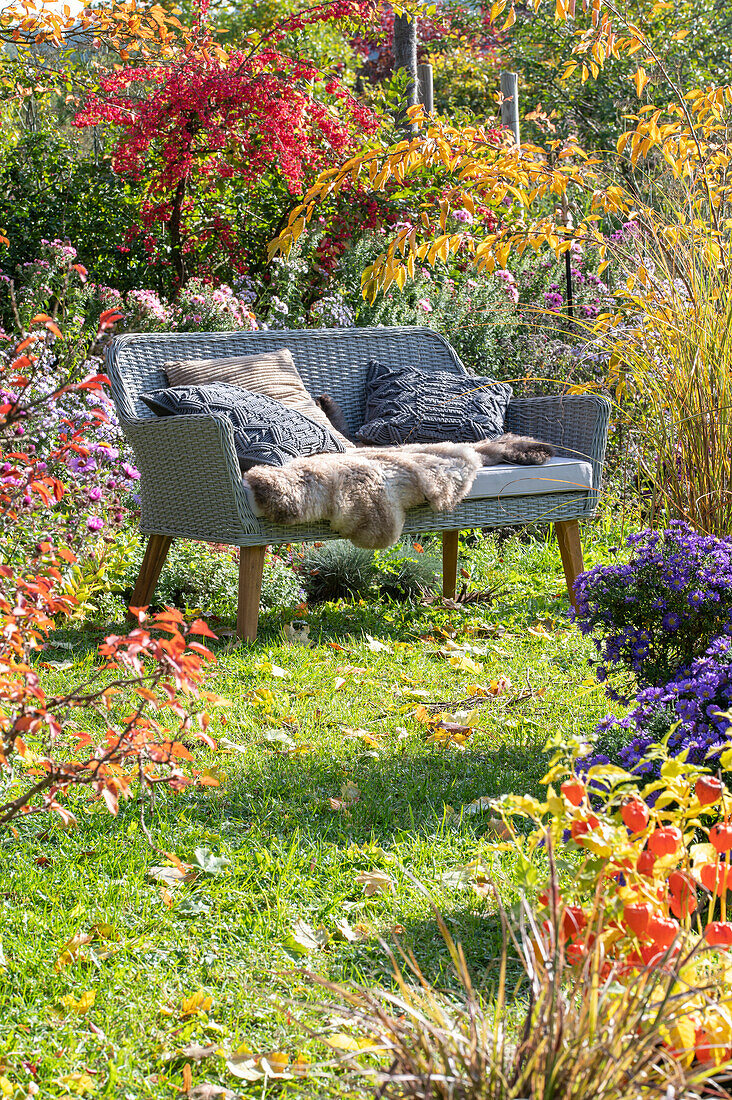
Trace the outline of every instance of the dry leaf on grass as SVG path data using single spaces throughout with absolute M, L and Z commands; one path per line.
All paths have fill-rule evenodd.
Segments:
M 179 866 L 154 866 L 148 869 L 146 877 L 151 880 L 160 883 L 169 889 L 180 886 L 183 883 L 194 881 L 197 876 L 196 870 L 190 864 L 182 864 Z
M 394 882 L 392 878 L 384 872 L 377 870 L 363 872 L 358 875 L 355 880 L 357 884 L 362 885 L 367 896 L 370 897 L 380 893 L 387 893 L 393 891 L 394 887 Z

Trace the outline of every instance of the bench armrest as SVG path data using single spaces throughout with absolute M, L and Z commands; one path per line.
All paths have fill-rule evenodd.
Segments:
M 554 445 L 558 455 L 588 461 L 593 465 L 593 491 L 598 492 L 601 486 L 602 470 L 608 434 L 610 403 L 607 398 L 591 394 L 512 399 L 508 407 L 505 423 L 506 430 L 521 435 L 531 436 Z
M 121 427 L 132 446 L 141 476 L 142 528 L 147 532 L 236 544 L 243 535 L 258 533 L 261 529 L 259 521 L 252 511 L 243 486 L 240 469 L 234 446 L 232 426 L 225 418 L 211 414 L 126 419 L 121 420 Z

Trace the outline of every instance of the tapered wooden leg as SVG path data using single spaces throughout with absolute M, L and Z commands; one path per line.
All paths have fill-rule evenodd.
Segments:
M 129 608 L 141 608 L 148 607 L 152 600 L 155 588 L 173 540 L 171 536 L 152 534 L 148 541 L 140 571 L 129 604 Z M 128 619 L 136 622 L 136 617 L 128 612 Z
M 555 525 L 559 548 L 570 600 L 574 607 L 577 608 L 577 601 L 574 591 L 574 583 L 580 573 L 584 571 L 583 554 L 579 531 L 579 523 L 577 519 L 573 520 L 556 522 Z
M 237 626 L 237 636 L 246 641 L 254 641 L 257 635 L 259 608 L 261 593 L 263 569 L 266 547 L 260 546 L 239 548 L 239 580 Z
M 442 531 L 443 580 L 443 597 L 453 599 L 456 592 L 457 569 L 459 538 L 459 531 Z

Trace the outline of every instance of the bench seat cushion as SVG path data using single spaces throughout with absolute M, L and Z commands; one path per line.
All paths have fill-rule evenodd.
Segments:
M 466 499 L 506 497 L 554 492 L 583 491 L 592 489 L 592 467 L 589 462 L 559 457 L 555 457 L 540 466 L 530 466 L 503 464 L 482 468 L 477 474 Z

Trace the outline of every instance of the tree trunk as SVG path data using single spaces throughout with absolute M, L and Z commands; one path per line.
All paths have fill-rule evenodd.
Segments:
M 173 267 L 178 280 L 178 290 L 184 284 L 186 275 L 181 230 L 182 207 L 185 196 L 186 182 L 183 178 L 178 184 L 175 193 L 169 225 L 169 233 L 171 249 L 171 255 Z
M 408 108 L 415 105 L 418 101 L 417 93 L 418 85 L 417 60 L 417 26 L 415 17 L 410 18 L 406 15 L 395 16 L 393 49 L 395 70 L 405 70 L 409 78 L 406 90 L 400 98 L 399 108 L 396 114 L 395 120 L 407 139 L 412 137 L 414 129 L 406 113 Z

